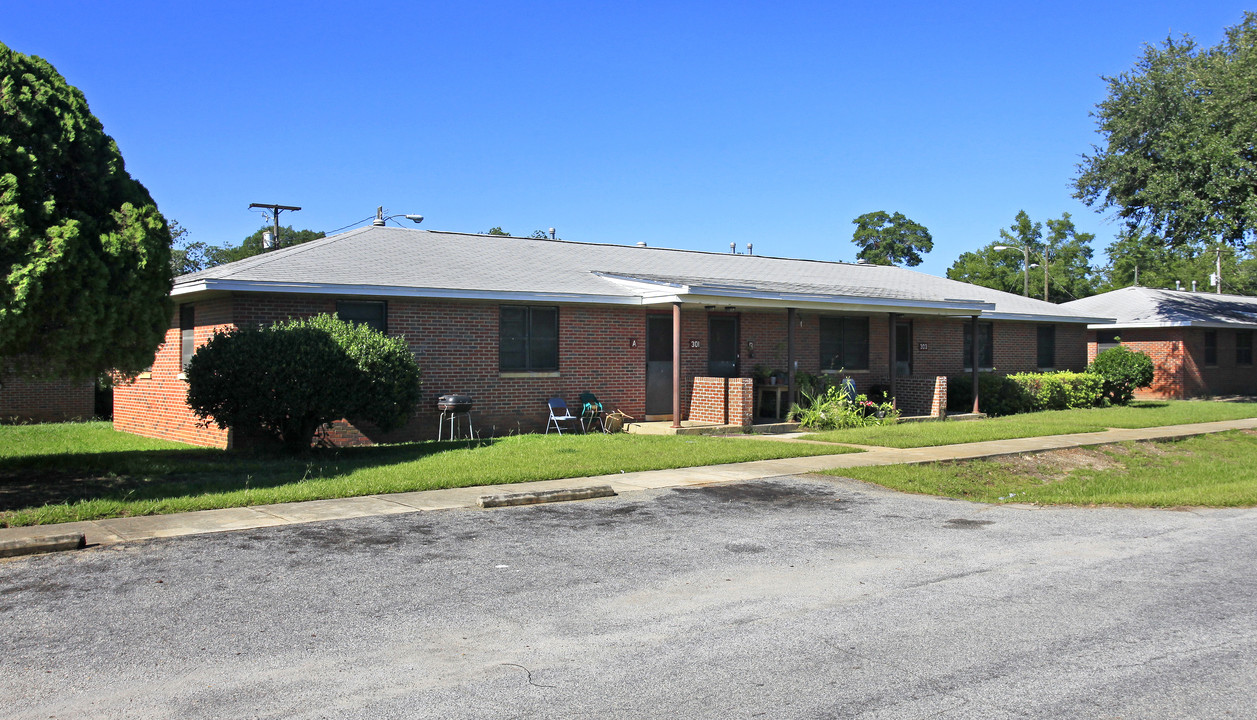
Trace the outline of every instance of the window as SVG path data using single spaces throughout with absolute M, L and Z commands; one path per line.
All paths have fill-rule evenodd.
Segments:
M 1120 345 L 1120 338 L 1118 330 L 1097 330 L 1097 353 L 1099 353 Z
M 181 372 L 186 369 L 195 351 L 195 318 L 194 305 L 189 303 L 180 305 L 179 310 L 179 323 L 181 334 L 180 338 L 181 360 Z
M 1252 344 L 1253 338 L 1253 331 L 1236 331 L 1236 365 L 1249 366 L 1253 364 Z
M 979 360 L 979 369 L 989 370 L 994 368 L 993 357 L 993 322 L 978 323 L 979 342 L 978 346 Z M 972 354 L 973 330 L 971 322 L 965 322 L 963 333 L 963 367 L 967 370 L 972 370 Z
M 1204 358 L 1204 362 L 1206 366 L 1216 366 L 1218 361 L 1217 342 L 1217 332 L 1210 330 L 1204 332 L 1204 341 L 1205 345 Z
M 1056 334 L 1054 325 L 1040 325 L 1037 330 L 1037 365 L 1038 369 L 1053 369 L 1055 366 L 1055 340 Z
M 384 301 L 336 301 L 336 312 L 339 319 L 354 324 L 364 324 L 376 329 L 383 333 L 387 333 L 387 307 Z
M 821 317 L 819 321 L 820 325 L 820 368 L 830 370 L 866 370 L 869 366 L 869 321 L 867 317 Z
M 500 306 L 500 319 L 499 369 L 503 372 L 520 371 L 558 371 L 558 307 Z

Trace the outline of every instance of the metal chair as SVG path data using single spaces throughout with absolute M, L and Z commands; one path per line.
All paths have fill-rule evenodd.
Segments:
M 593 393 L 586 392 L 580 394 L 580 401 L 582 404 L 582 411 L 580 417 L 581 426 L 584 432 L 587 433 L 596 422 L 603 433 L 607 432 L 603 417 L 604 409 L 602 404 Z
M 556 397 L 548 400 L 549 418 L 546 429 L 547 435 L 552 425 L 561 436 L 562 432 L 560 421 L 570 422 L 574 421 L 579 423 L 579 417 L 570 414 L 564 400 Z

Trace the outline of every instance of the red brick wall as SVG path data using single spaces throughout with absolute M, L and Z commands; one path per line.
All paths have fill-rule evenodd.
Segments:
M 696 377 L 693 381 L 693 388 L 688 419 L 701 422 L 748 426 L 752 424 L 753 402 L 753 380 L 749 378 Z
M 1118 330 L 1121 344 L 1129 349 L 1147 353 L 1154 363 L 1154 379 L 1151 387 L 1136 391 L 1136 398 L 1184 398 L 1208 395 L 1257 394 L 1257 368 L 1251 365 L 1238 365 L 1236 359 L 1236 330 L 1223 328 L 1214 330 L 1217 334 L 1217 364 L 1210 366 L 1205 365 L 1205 329 L 1192 327 L 1172 327 L 1168 328 L 1130 328 Z M 1096 331 L 1088 331 L 1087 336 L 1087 360 L 1094 360 L 1098 349 Z
M 728 392 L 726 378 L 709 377 L 695 377 L 693 381 L 689 419 L 693 421 L 722 424 L 726 423 L 728 410 L 727 401 Z
M 750 427 L 753 423 L 753 406 L 754 398 L 752 378 L 729 378 L 728 406 L 729 410 L 728 424 Z
M 114 427 L 118 430 L 145 436 L 169 439 L 202 446 L 223 447 L 228 446 L 228 432 L 215 426 L 203 427 L 186 403 L 187 384 L 181 377 L 181 331 L 179 325 L 179 312 L 176 306 L 165 340 L 158 350 L 151 370 L 130 381 L 117 385 L 114 390 Z M 196 303 L 194 339 L 198 347 L 206 342 L 217 328 L 231 328 L 231 298 L 219 298 Z
M 0 379 L 0 422 L 58 422 L 81 419 L 86 420 L 93 417 L 95 396 L 93 380 L 75 381 L 55 378 L 51 379 L 31 378 L 14 375 L 7 375 Z

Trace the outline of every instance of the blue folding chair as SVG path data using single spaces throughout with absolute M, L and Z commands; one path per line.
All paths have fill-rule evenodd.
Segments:
M 570 414 L 564 400 L 556 397 L 548 400 L 549 418 L 546 429 L 547 435 L 552 425 L 561 436 L 562 432 L 560 422 L 579 422 L 579 417 Z

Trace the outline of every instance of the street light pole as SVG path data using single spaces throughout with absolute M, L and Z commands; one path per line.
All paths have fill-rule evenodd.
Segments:
M 1029 297 L 1028 273 L 1030 262 L 1030 252 L 1028 246 L 1023 247 L 1000 245 L 996 245 L 992 248 L 997 251 L 1001 251 L 1011 249 L 1019 249 L 1023 250 L 1024 257 L 1023 272 L 1023 293 L 1025 297 Z

